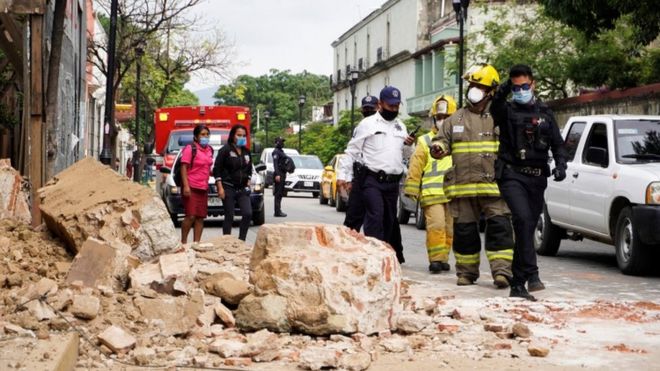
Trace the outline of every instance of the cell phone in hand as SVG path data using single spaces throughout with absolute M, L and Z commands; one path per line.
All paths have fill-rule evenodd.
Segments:
M 417 133 L 421 128 L 421 125 L 417 125 L 417 127 L 408 135 L 414 137 L 415 137 Z

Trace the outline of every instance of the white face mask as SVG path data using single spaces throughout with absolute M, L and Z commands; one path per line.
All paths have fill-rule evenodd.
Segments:
M 473 104 L 477 104 L 482 101 L 485 97 L 485 93 L 480 89 L 476 87 L 471 87 L 473 88 L 470 88 L 467 94 L 467 97 L 469 101 Z
M 436 120 L 435 124 L 437 129 L 440 130 L 442 129 L 442 126 L 444 122 L 444 119 L 436 119 Z

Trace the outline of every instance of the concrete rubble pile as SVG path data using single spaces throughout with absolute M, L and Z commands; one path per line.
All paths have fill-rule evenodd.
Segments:
M 51 213 L 49 227 L 69 231 L 57 240 L 43 226 L 35 229 L 15 220 L 0 220 L 0 339 L 17 336 L 24 344 L 0 347 L 0 369 L 25 369 L 25 363 L 7 356 L 36 348 L 34 342 L 60 339 L 73 324 L 101 350 L 81 339 L 77 368 L 112 370 L 126 368 L 117 361 L 146 366 L 229 366 L 271 370 L 304 369 L 317 370 L 330 368 L 347 370 L 392 369 L 416 360 L 457 368 L 479 365 L 464 363 L 500 359 L 503 366 L 512 366 L 512 358 L 529 366 L 545 365 L 540 360 L 567 361 L 568 333 L 575 330 L 574 318 L 594 318 L 601 321 L 583 331 L 594 331 L 607 319 L 622 318 L 649 331 L 659 330 L 660 306 L 652 303 L 614 305 L 589 302 L 527 302 L 497 298 L 485 300 L 455 298 L 447 289 L 402 280 L 394 253 L 386 245 L 336 226 L 303 224 L 265 225 L 259 231 L 254 249 L 229 235 L 196 245 L 144 249 L 130 239 L 150 234 L 122 221 L 124 228 L 134 228 L 131 234 L 121 234 L 118 225 L 94 233 L 81 223 L 99 223 L 110 215 L 122 215 L 129 208 L 137 223 L 140 208 L 130 198 L 117 204 L 113 201 L 84 208 L 86 216 Z M 619 342 L 610 344 L 621 358 L 621 349 L 645 350 Z M 52 190 L 44 193 L 45 204 L 57 204 L 55 196 L 63 194 Z M 64 246 L 71 247 L 69 237 L 78 242 L 73 260 Z M 152 258 L 135 257 L 135 251 L 150 251 Z M 43 359 L 54 359 L 54 354 L 45 353 Z M 117 276 L 127 277 L 121 286 Z

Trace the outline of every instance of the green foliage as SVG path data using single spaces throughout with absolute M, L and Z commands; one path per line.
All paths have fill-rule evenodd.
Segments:
M 547 15 L 581 31 L 589 39 L 596 39 L 599 33 L 615 29 L 622 18 L 628 16 L 633 33 L 635 44 L 646 45 L 656 39 L 660 33 L 660 10 L 657 0 L 638 0 L 634 1 L 616 0 L 602 0 L 598 1 L 588 0 L 539 0 L 543 6 Z
M 496 15 L 489 21 L 485 25 L 482 42 L 477 43 L 473 36 L 467 43 L 476 60 L 488 62 L 497 68 L 502 80 L 507 77 L 509 68 L 515 64 L 522 63 L 532 66 L 537 84 L 536 92 L 541 97 L 545 99 L 563 98 L 568 96 L 567 84 L 570 77 L 567 70 L 569 64 L 575 57 L 574 39 L 577 32 L 548 17 L 541 14 L 540 9 L 530 13 L 528 7 L 520 7 L 512 6 L 499 8 Z M 515 22 L 501 22 L 508 17 L 514 17 L 520 20 Z M 495 44 L 496 48 L 492 49 Z
M 263 119 L 263 114 L 267 109 L 271 115 L 268 124 L 269 132 L 268 136 L 271 143 L 265 143 L 265 125 L 262 120 L 262 130 L 256 134 L 256 138 L 267 147 L 272 145 L 274 138 L 279 135 L 283 135 L 290 122 L 297 122 L 299 114 L 298 97 L 303 93 L 306 97 L 306 102 L 302 112 L 303 122 L 311 116 L 312 106 L 322 106 L 332 100 L 332 94 L 326 76 L 313 74 L 305 72 L 294 74 L 287 70 L 283 71 L 272 69 L 268 74 L 256 77 L 245 75 L 239 76 L 230 84 L 220 86 L 214 96 L 217 104 L 230 105 L 240 105 L 250 107 L 254 119 L 258 109 L 261 113 Z M 288 144 L 292 144 L 291 140 Z

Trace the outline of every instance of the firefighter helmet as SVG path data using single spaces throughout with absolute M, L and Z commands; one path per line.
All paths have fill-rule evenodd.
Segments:
M 485 64 L 478 64 L 473 66 L 463 75 L 463 79 L 471 83 L 485 86 L 490 88 L 494 88 L 499 85 L 500 79 L 499 75 L 496 69 L 492 66 L 484 63 Z
M 446 95 L 442 95 L 437 97 L 434 101 L 429 113 L 431 117 L 433 117 L 438 114 L 442 114 L 449 115 L 453 114 L 457 108 L 457 104 L 453 97 Z

